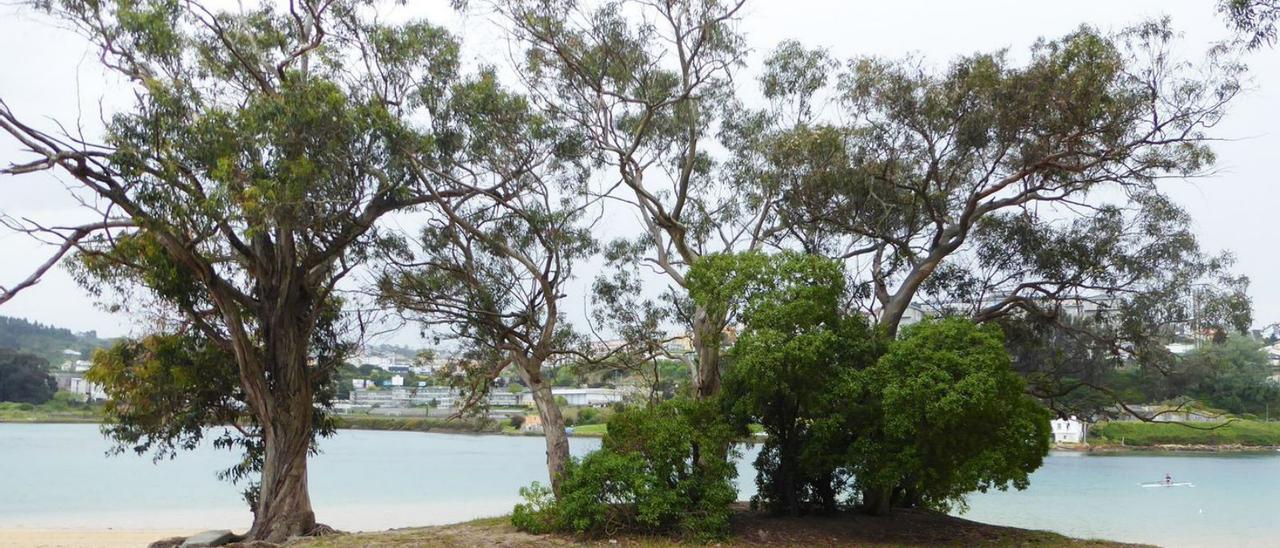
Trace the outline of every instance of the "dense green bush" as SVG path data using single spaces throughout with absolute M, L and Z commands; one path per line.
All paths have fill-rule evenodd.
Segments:
M 970 492 L 1013 486 L 1020 489 L 1026 488 L 1029 474 L 1041 465 L 1050 442 L 1049 411 L 1025 394 L 1025 382 L 1012 371 L 1000 328 L 990 324 L 978 326 L 967 320 L 953 318 L 935 321 L 928 320 L 906 328 L 902 338 L 891 343 L 885 355 L 860 375 L 861 386 L 847 398 L 868 408 L 859 414 L 863 426 L 851 448 L 853 473 L 863 493 L 863 503 L 875 512 L 884 512 L 890 504 L 948 509 Z
M 850 376 L 873 363 L 883 350 L 881 339 L 860 315 L 844 314 L 839 306 L 845 294 L 844 272 L 839 263 L 814 256 L 786 253 L 772 256 L 742 255 L 735 264 L 730 257 L 719 257 L 721 266 L 728 265 L 735 278 L 750 276 L 750 290 L 742 306 L 741 318 L 747 327 L 731 351 L 733 365 L 724 376 L 724 393 L 728 414 L 744 431 L 748 424 L 759 423 L 767 435 L 755 463 L 757 493 L 752 499 L 752 507 L 763 507 L 776 514 L 797 515 L 814 511 L 837 511 L 849 479 L 845 461 L 853 430 L 845 424 L 844 410 L 850 403 L 840 397 L 840 384 L 850 382 Z
M 590 425 L 599 423 L 600 416 L 600 412 L 596 409 L 588 407 L 584 407 L 578 411 L 576 422 L 579 425 Z
M 47 371 L 47 363 L 44 359 L 32 354 L 23 353 L 0 347 L 0 401 L 19 402 L 40 404 L 50 400 L 58 389 L 54 379 Z
M 559 497 L 552 499 L 549 489 L 537 484 L 520 491 L 526 502 L 515 506 L 511 523 L 528 532 L 565 531 L 605 536 L 625 531 L 668 532 L 708 541 L 728 533 L 730 505 L 738 496 L 732 482 L 737 470 L 729 460 L 699 457 L 703 448 L 729 447 L 735 432 L 722 420 L 715 403 L 675 400 L 652 406 L 627 410 L 612 416 L 601 449 L 573 461 L 566 468 Z

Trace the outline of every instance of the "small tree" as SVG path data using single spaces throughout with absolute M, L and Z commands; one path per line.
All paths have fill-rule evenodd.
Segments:
M 670 2 L 625 1 L 594 6 L 536 0 L 506 0 L 495 2 L 511 24 L 513 35 L 527 51 L 518 69 L 530 87 L 532 100 L 551 122 L 582 132 L 591 157 L 615 173 L 619 183 L 603 193 L 629 206 L 644 225 L 639 237 L 614 241 L 605 254 L 607 260 L 625 272 L 647 262 L 666 276 L 672 284 L 671 300 L 682 322 L 691 328 L 696 357 L 690 363 L 695 398 L 712 397 L 720 388 L 722 332 L 730 319 L 687 304 L 685 272 L 698 258 L 720 247 L 741 250 L 759 248 L 769 231 L 773 197 L 752 192 L 721 192 L 709 153 L 718 123 L 732 110 L 732 78 L 746 50 L 734 27 L 745 0 L 701 0 Z M 616 291 L 620 285 L 606 279 L 598 298 L 604 307 L 623 307 L 628 293 Z
M 852 471 L 861 490 L 865 509 L 884 514 L 891 505 L 947 509 L 970 492 L 1012 486 L 1023 490 L 1028 484 L 1028 475 L 1039 467 L 1050 446 L 1049 412 L 1025 393 L 1025 383 L 1011 368 L 1000 329 L 993 325 L 977 326 L 968 320 L 953 318 L 916 324 L 905 330 L 902 339 L 891 342 L 885 355 L 863 373 L 849 395 L 853 414 L 862 418 L 861 427 L 850 451 Z
M 35 404 L 41 404 L 51 399 L 57 390 L 57 383 L 47 370 L 47 361 L 32 354 L 21 353 L 5 348 L 0 348 L 0 402 L 19 402 Z
M 847 476 L 843 461 L 844 449 L 850 442 L 851 429 L 840 421 L 842 409 L 850 403 L 836 399 L 841 384 L 877 359 L 881 347 L 863 317 L 847 315 L 842 305 L 846 302 L 844 271 L 839 262 L 812 255 L 785 253 L 772 256 L 749 254 L 707 256 L 689 271 L 695 298 L 709 309 L 723 308 L 725 302 L 737 302 L 745 329 L 731 351 L 733 367 L 726 372 L 723 399 L 730 414 L 740 426 L 757 421 L 768 435 L 756 460 L 758 492 L 751 501 L 779 514 L 796 515 L 812 510 L 835 511 Z
M 380 283 L 382 299 L 442 336 L 458 340 L 468 347 L 470 404 L 478 402 L 504 368 L 513 365 L 538 407 L 547 446 L 547 463 L 552 486 L 558 491 L 561 474 L 570 457 L 565 421 L 543 366 L 555 357 L 578 353 L 575 337 L 560 308 L 575 265 L 593 254 L 596 244 L 582 218 L 592 203 L 580 192 L 586 173 L 576 165 L 580 151 L 577 135 L 559 130 L 533 111 L 524 97 L 503 89 L 491 72 L 456 90 L 451 111 L 459 114 L 462 128 L 453 136 L 458 145 L 456 163 L 469 165 L 468 169 L 435 169 L 424 184 L 430 193 L 464 189 L 464 194 L 452 200 L 442 196 L 435 203 L 437 216 L 423 229 L 417 248 L 407 247 L 394 256 Z
M 511 521 L 520 529 L 540 533 L 557 530 L 609 535 L 619 531 L 672 532 L 702 540 L 720 539 L 729 532 L 730 505 L 738 495 L 732 481 L 737 471 L 732 463 L 723 459 L 706 462 L 691 457 L 700 446 L 728 446 L 735 433 L 722 416 L 716 402 L 677 399 L 654 405 L 622 411 L 611 418 L 601 449 L 574 460 L 566 467 L 561 494 L 553 501 L 539 484 L 520 490 L 527 502 L 515 506 Z

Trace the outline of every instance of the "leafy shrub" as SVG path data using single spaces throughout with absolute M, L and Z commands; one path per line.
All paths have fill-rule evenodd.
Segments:
M 580 410 L 579 411 L 577 416 L 576 423 L 580 425 L 584 425 L 597 424 L 600 415 L 599 411 L 593 408 L 587 407 Z
M 523 425 L 526 419 L 525 415 L 521 414 L 515 414 L 510 417 L 509 422 L 513 428 L 520 429 Z
M 537 484 L 520 491 L 526 502 L 514 508 L 512 522 L 517 528 L 531 532 L 560 531 L 607 535 L 625 531 L 670 532 L 704 541 L 722 537 L 728 532 L 731 503 L 738 497 L 732 481 L 737 469 L 726 459 L 699 458 L 700 452 L 715 452 L 733 442 L 733 431 L 711 403 L 676 400 L 649 407 L 627 410 L 612 417 L 601 449 L 569 463 L 564 473 L 560 495 L 551 503 L 547 489 Z
M 1050 442 L 1049 411 L 1025 393 L 1025 382 L 1012 369 L 1001 329 L 992 324 L 977 325 L 965 319 L 954 319 L 928 320 L 904 329 L 904 333 L 872 367 L 860 372 L 862 387 L 849 395 L 849 399 L 870 406 L 849 454 L 854 455 L 852 471 L 863 491 L 864 504 L 880 513 L 891 501 L 894 506 L 922 506 L 945 510 L 962 501 L 967 492 L 1027 487 L 1029 474 L 1041 465 Z
M 534 534 L 545 534 L 557 530 L 559 520 L 554 495 L 551 488 L 535 481 L 528 487 L 520 487 L 519 494 L 526 501 L 516 505 L 513 510 L 511 519 L 513 524 L 517 529 Z

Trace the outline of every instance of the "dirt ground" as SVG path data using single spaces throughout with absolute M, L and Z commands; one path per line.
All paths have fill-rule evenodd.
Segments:
M 1048 532 L 988 525 L 927 511 L 901 510 L 888 517 L 853 516 L 778 518 L 743 510 L 734 517 L 732 536 L 718 546 L 972 546 L 1107 547 L 1136 546 L 1100 540 L 1075 539 Z M 488 519 L 452 525 L 322 537 L 291 542 L 288 546 L 314 548 L 397 547 L 459 547 L 482 546 L 517 547 L 548 546 L 646 546 L 661 547 L 690 545 L 677 539 L 657 536 L 621 536 L 613 538 L 583 539 L 560 535 L 532 535 L 516 531 L 505 517 Z

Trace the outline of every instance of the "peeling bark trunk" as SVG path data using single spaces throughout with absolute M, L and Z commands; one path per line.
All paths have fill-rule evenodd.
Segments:
M 294 420 L 278 420 L 273 428 L 264 428 L 264 444 L 265 451 L 259 497 L 255 512 L 254 524 L 247 535 L 249 539 L 281 543 L 292 537 L 303 536 L 311 532 L 316 526 L 315 516 L 310 503 L 307 475 L 307 459 L 312 436 L 309 412 L 304 423 L 300 416 Z
M 698 355 L 697 369 L 693 378 L 695 399 L 703 400 L 714 396 L 719 393 L 721 385 L 719 365 L 720 365 L 721 340 L 724 321 L 724 317 L 712 317 L 704 307 L 697 307 L 694 314 L 693 323 L 693 344 Z
M 307 462 L 313 438 L 314 408 L 312 378 L 307 364 L 313 322 L 309 319 L 311 308 L 300 288 L 295 287 L 282 297 L 276 292 L 264 292 L 264 302 L 268 303 L 261 323 L 264 342 L 264 382 L 254 385 L 264 387 L 270 392 L 253 394 L 254 399 L 262 403 L 258 408 L 258 418 L 262 428 L 264 451 L 259 497 L 255 509 L 254 523 L 248 534 L 248 539 L 282 543 L 291 537 L 308 535 L 315 528 L 316 522 L 309 496 Z
M 562 476 L 570 457 L 569 444 L 562 413 L 554 398 L 551 385 L 542 378 L 539 369 L 529 364 L 523 364 L 518 368 L 520 373 L 530 390 L 538 410 L 543 428 L 546 447 L 547 468 L 552 489 L 557 497 L 561 495 Z

